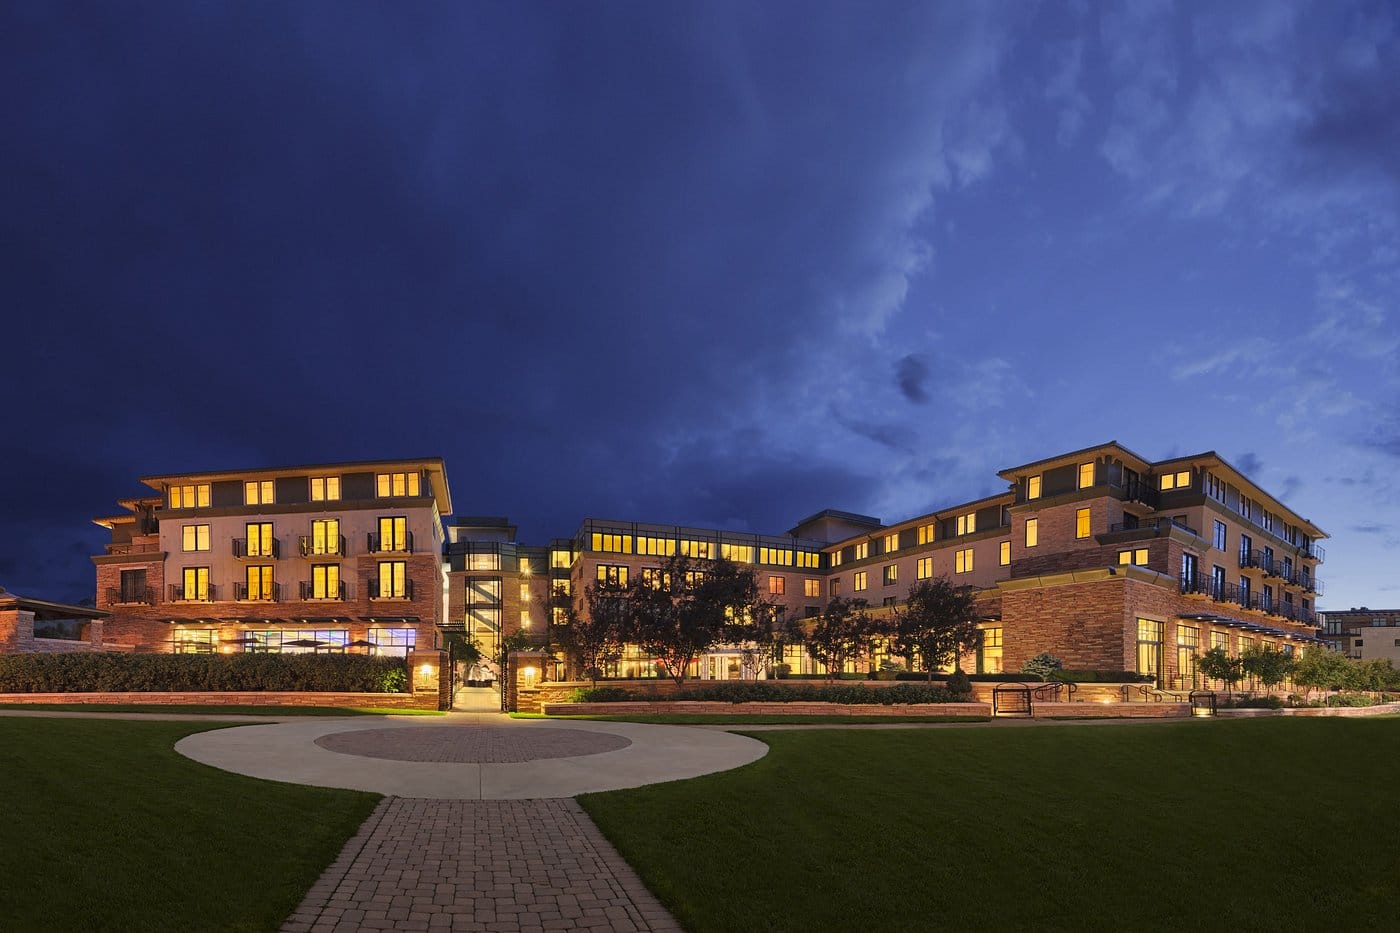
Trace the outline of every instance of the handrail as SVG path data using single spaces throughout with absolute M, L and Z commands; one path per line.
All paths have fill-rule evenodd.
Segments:
M 347 556 L 346 539 L 343 535 L 333 536 L 323 539 L 321 549 L 317 550 L 313 536 L 303 534 L 299 539 L 298 545 L 301 556 L 306 557 L 323 556 L 334 557 Z

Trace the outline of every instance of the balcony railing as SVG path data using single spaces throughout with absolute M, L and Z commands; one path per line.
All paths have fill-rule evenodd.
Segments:
M 1299 549 L 1307 557 L 1321 561 L 1325 561 L 1325 549 L 1319 544 L 1313 543 Z
M 106 545 L 106 553 L 109 555 L 127 555 L 137 553 L 147 553 L 154 552 L 159 550 L 159 545 L 154 543 L 127 543 L 123 544 L 110 544 Z
M 272 538 L 268 547 L 264 542 L 255 541 L 250 549 L 248 539 L 244 538 L 234 538 L 232 542 L 232 550 L 234 558 L 247 559 L 275 559 L 280 557 L 280 539 Z
M 396 541 L 390 536 L 382 536 L 378 533 L 367 533 L 367 550 L 371 553 L 414 553 L 414 535 L 410 530 L 401 541 Z
M 302 557 L 325 556 L 343 556 L 347 554 L 345 536 L 330 536 L 317 541 L 312 536 L 304 535 L 299 537 L 299 551 Z
M 1126 517 L 1124 522 L 1111 524 L 1109 532 L 1114 533 L 1138 530 L 1152 530 L 1159 535 L 1164 531 L 1169 531 L 1172 526 L 1199 537 L 1199 532 L 1177 518 L 1167 517 L 1161 517 L 1150 519 L 1138 519 L 1131 517 Z
M 107 601 L 109 605 L 153 605 L 155 601 L 155 592 L 153 587 L 145 586 L 143 587 L 112 587 L 107 589 Z
M 1110 487 L 1121 500 L 1139 502 L 1152 508 L 1156 508 L 1160 498 L 1156 489 L 1149 483 L 1141 479 L 1129 479 L 1108 483 Z
M 302 581 L 300 585 L 300 598 L 305 601 L 317 601 L 321 600 L 336 601 L 345 601 L 347 597 L 347 589 L 346 584 L 343 580 L 336 586 L 327 588 L 324 584 L 318 588 L 312 581 Z M 319 588 L 320 594 L 316 595 Z
M 216 587 L 212 584 L 207 585 L 202 594 L 196 589 L 192 588 L 187 596 L 185 587 L 179 584 L 169 584 L 169 599 L 173 602 L 210 602 L 216 599 Z
M 368 581 L 369 587 L 369 598 L 373 600 L 384 599 L 394 599 L 411 600 L 413 596 L 413 581 L 409 579 L 404 580 L 401 591 L 395 591 L 388 587 L 384 587 L 381 593 L 381 580 L 372 578 Z
M 1218 580 L 1213 575 L 1197 573 L 1183 576 L 1179 579 L 1180 591 L 1184 594 L 1195 594 L 1208 596 L 1218 602 L 1226 602 L 1238 605 L 1242 608 L 1265 612 L 1308 624 L 1316 624 L 1315 611 L 1274 599 L 1266 601 L 1262 594 L 1249 591 L 1236 584 Z
M 245 583 L 235 582 L 234 587 L 234 597 L 236 601 L 263 602 L 281 602 L 281 584 L 273 583 L 251 588 Z

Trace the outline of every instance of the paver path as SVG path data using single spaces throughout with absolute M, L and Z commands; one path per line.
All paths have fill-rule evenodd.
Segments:
M 681 929 L 572 799 L 530 800 L 435 800 L 386 798 L 283 926 L 284 933 L 323 933 L 366 930 L 487 931 L 494 933 L 541 933 L 548 930 L 677 931 Z

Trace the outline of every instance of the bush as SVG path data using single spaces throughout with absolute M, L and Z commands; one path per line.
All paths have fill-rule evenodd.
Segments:
M 641 693 L 616 686 L 598 686 L 600 687 L 581 688 L 574 691 L 571 697 L 571 702 L 624 702 L 644 697 Z
M 1062 669 L 1064 664 L 1059 658 L 1047 652 L 1043 652 L 1025 662 L 1022 668 L 1022 673 L 1035 674 L 1045 678 Z
M 955 695 L 965 697 L 972 693 L 972 686 L 968 675 L 959 669 L 953 672 L 947 679 L 946 687 L 949 692 Z
M 1326 706 L 1331 707 L 1368 707 L 1376 704 L 1372 697 L 1365 694 L 1353 693 L 1340 693 L 1326 698 Z
M 1012 682 L 1016 683 L 1029 682 L 1039 683 L 1044 679 L 1036 675 L 1021 673 L 1001 673 L 965 674 L 971 682 Z M 927 675 L 923 672 L 904 672 L 897 675 L 895 679 L 902 681 L 926 681 Z M 950 675 L 935 672 L 934 677 L 935 683 L 946 680 Z
M 1255 697 L 1237 697 L 1230 708 L 1237 708 L 1270 709 L 1275 710 L 1283 708 L 1287 705 L 1283 699 L 1274 695 L 1264 695 Z
M 1141 674 L 1134 671 L 1093 670 L 1081 670 L 1061 669 L 1051 673 L 1048 679 L 1071 683 L 1127 683 L 1154 682 L 1154 676 Z
M 408 691 L 408 673 L 405 659 L 335 654 L 134 654 L 110 652 L 0 655 L 0 693 L 153 692 L 187 692 L 246 691 L 401 693 Z
M 743 681 L 739 682 L 716 682 L 669 694 L 654 694 L 615 687 L 588 688 L 575 690 L 574 702 L 679 701 L 689 700 L 737 703 L 752 702 L 828 702 L 846 705 L 861 704 L 900 705 L 918 703 L 939 703 L 956 702 L 961 699 L 940 685 L 922 685 L 911 683 L 898 683 L 888 688 L 876 688 L 857 683 L 828 686 L 810 685 L 780 686 L 762 681 Z

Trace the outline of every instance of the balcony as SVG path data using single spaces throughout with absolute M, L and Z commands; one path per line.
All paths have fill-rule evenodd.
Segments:
M 111 555 L 126 555 L 157 552 L 160 545 L 153 543 L 127 543 L 125 544 L 109 544 L 105 546 L 106 554 Z
M 332 536 L 318 541 L 307 535 L 299 536 L 299 552 L 302 557 L 344 557 L 347 553 L 345 536 Z
M 1277 556 L 1264 551 L 1256 550 L 1251 550 L 1246 552 L 1242 550 L 1239 556 L 1239 566 L 1259 569 L 1263 570 L 1266 576 L 1275 577 L 1286 577 L 1283 560 Z
M 1313 543 L 1299 549 L 1306 557 L 1320 561 L 1325 561 L 1325 549 L 1317 543 Z
M 1107 484 L 1114 495 L 1122 501 L 1137 502 L 1154 509 L 1157 508 L 1160 498 L 1156 489 L 1142 478 L 1121 480 Z
M 264 542 L 254 541 L 250 550 L 248 539 L 244 538 L 234 538 L 232 542 L 232 552 L 234 557 L 240 559 L 276 559 L 280 557 L 280 540 L 275 538 L 271 539 L 270 546 L 265 546 Z
M 395 541 L 391 536 L 382 536 L 378 533 L 367 533 L 367 550 L 371 553 L 414 553 L 414 537 L 412 531 L 406 533 L 405 537 L 401 540 Z
M 1311 625 L 1316 623 L 1316 614 L 1313 610 L 1274 600 L 1266 602 L 1261 594 L 1252 593 L 1235 584 L 1217 580 L 1213 575 L 1197 573 L 1192 575 L 1183 575 L 1178 582 L 1182 594 L 1207 596 L 1215 601 L 1231 603 L 1243 608 L 1267 613 Z
M 316 595 L 318 588 L 312 581 L 302 581 L 300 585 L 300 599 L 304 601 L 345 601 L 347 597 L 347 588 L 345 582 L 341 581 L 337 586 L 327 588 L 323 585 L 319 587 L 320 595 Z
M 216 598 L 216 587 L 212 584 L 205 586 L 202 594 L 195 588 L 191 588 L 187 596 L 185 587 L 179 584 L 169 584 L 169 598 L 171 602 L 213 602 Z
M 1162 517 L 1151 519 L 1138 519 L 1127 515 L 1124 522 L 1111 524 L 1109 534 L 1133 531 L 1149 530 L 1159 536 L 1174 527 L 1182 530 L 1196 537 L 1200 537 L 1199 532 L 1176 518 Z
M 107 592 L 107 604 L 112 605 L 154 605 L 155 599 L 154 587 L 142 586 L 140 587 L 108 587 Z
M 281 602 L 281 584 L 273 583 L 250 589 L 246 583 L 235 582 L 234 587 L 234 600 L 244 602 Z
M 369 590 L 369 599 L 374 600 L 413 600 L 413 581 L 409 579 L 404 580 L 401 592 L 391 592 L 389 588 L 385 588 L 381 595 L 381 580 L 371 578 L 368 582 Z

